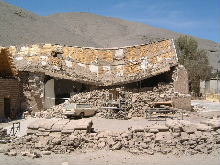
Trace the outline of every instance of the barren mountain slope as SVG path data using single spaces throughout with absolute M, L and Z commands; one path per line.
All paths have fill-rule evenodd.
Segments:
M 183 34 L 160 28 L 156 28 L 142 23 L 132 22 L 116 18 L 106 17 L 88 13 L 76 12 L 77 13 L 71 12 L 73 13 L 60 13 L 52 15 L 45 17 L 49 20 L 60 24 L 67 29 L 76 33 L 83 36 L 87 36 L 88 38 L 92 38 L 97 44 L 103 47 L 116 47 L 129 45 L 142 44 L 147 42 L 165 38 L 172 38 L 176 39 L 178 37 Z M 202 39 L 195 37 L 199 43 L 199 47 L 207 50 L 210 63 L 214 68 L 220 68 L 220 52 L 219 45 L 213 41 Z
M 45 43 L 45 42 L 80 46 L 103 47 L 116 47 L 146 43 L 147 42 L 165 38 L 176 38 L 182 34 L 160 28 L 156 28 L 142 23 L 132 22 L 116 18 L 106 17 L 88 13 L 60 13 L 48 16 L 39 16 L 33 13 L 12 5 L 5 3 L 0 0 L 0 46 L 32 44 L 35 43 Z M 207 49 L 210 63 L 214 68 L 220 68 L 220 54 L 219 45 L 213 41 L 197 38 L 200 48 Z
M 92 45 L 99 46 L 87 37 L 81 36 L 76 34 L 71 31 L 64 28 L 58 24 L 55 24 L 49 20 L 39 16 L 31 12 L 25 10 L 6 3 L 1 1 L 0 2 L 0 45 L 6 46 L 7 45 L 19 45 L 37 43 L 43 43 L 47 42 L 54 43 L 58 43 L 72 45 L 87 46 Z

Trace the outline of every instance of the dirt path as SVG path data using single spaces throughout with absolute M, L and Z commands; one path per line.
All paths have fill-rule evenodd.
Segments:
M 45 156 L 41 158 L 37 159 L 33 159 L 19 156 L 15 157 L 10 157 L 0 154 L 1 164 L 8 165 L 16 164 L 17 161 L 19 165 L 30 165 L 28 164 L 37 165 L 41 165 L 45 164 L 50 165 L 69 165 L 98 164 L 134 164 L 139 164 L 168 165 L 176 165 L 174 164 L 183 165 L 198 165 L 196 164 L 203 165 L 219 165 L 220 161 L 219 157 L 214 155 L 204 155 L 186 156 L 176 157 L 178 156 L 168 155 L 134 155 L 125 151 L 110 151 L 101 150 L 97 151 L 88 151 L 84 153 L 75 152 L 67 155 L 55 155 Z

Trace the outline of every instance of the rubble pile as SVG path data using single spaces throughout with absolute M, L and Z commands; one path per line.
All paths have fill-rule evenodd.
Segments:
M 47 122 L 41 120 L 40 124 L 33 124 L 29 126 L 28 135 L 17 139 L 13 140 L 10 146 L 10 152 L 15 152 L 19 154 L 30 153 L 40 153 L 41 155 L 52 152 L 57 153 L 69 153 L 76 150 L 81 150 L 92 149 L 97 150 L 101 149 L 112 150 L 125 150 L 137 154 L 150 154 L 159 153 L 168 154 L 168 153 L 180 155 L 185 154 L 191 155 L 201 153 L 209 154 L 219 149 L 220 125 L 217 120 L 211 120 L 204 123 L 194 124 L 188 121 L 180 120 L 167 120 L 165 125 L 157 124 L 140 127 L 134 127 L 122 132 L 104 131 L 96 132 L 92 131 L 88 131 L 87 127 L 91 127 L 91 121 L 73 121 L 75 124 L 66 119 L 49 119 Z M 82 124 L 76 125 L 77 122 Z
M 106 96 L 109 92 L 109 89 L 93 90 L 89 92 L 84 92 L 77 94 L 73 96 L 68 100 L 62 104 L 53 107 L 44 111 L 35 113 L 35 117 L 51 118 L 54 117 L 62 118 L 62 111 L 65 106 L 70 103 L 87 103 L 92 104 L 96 107 L 98 108 L 97 115 L 98 116 L 103 118 L 112 119 L 127 119 L 133 117 L 144 117 L 145 115 L 145 110 L 149 108 L 152 102 L 167 101 L 171 100 L 172 96 L 180 95 L 179 93 L 175 93 L 174 90 L 173 83 L 163 84 L 165 83 L 159 83 L 158 86 L 154 87 L 151 89 L 147 88 L 137 89 L 133 89 L 125 90 L 125 88 L 121 87 L 120 89 L 121 95 L 125 96 L 126 105 L 128 105 L 125 109 L 119 110 L 105 109 L 103 108 L 108 100 L 106 100 Z
M 174 90 L 173 83 L 166 84 L 160 83 L 155 87 L 151 90 L 142 91 L 130 92 L 129 93 L 129 101 L 132 106 L 130 110 L 129 111 L 129 116 L 136 117 L 144 117 L 145 115 L 145 110 L 147 110 L 150 106 L 151 103 L 154 102 L 170 101 L 172 96 L 175 94 L 179 94 L 178 93 L 174 93 Z
M 125 120 L 129 118 L 128 113 L 128 109 L 107 109 L 99 108 L 97 112 L 96 116 L 103 118 L 110 119 L 114 119 Z
M 109 92 L 109 90 L 107 89 L 103 89 L 99 90 L 93 90 L 89 92 L 84 92 L 77 94 L 73 96 L 72 97 L 70 100 L 71 103 L 84 103 L 93 104 L 95 106 L 100 107 L 104 105 L 107 100 L 106 101 L 106 96 Z
M 199 105 L 195 105 L 192 107 L 192 111 L 196 112 L 200 112 L 206 110 L 206 107 L 202 105 L 201 105 L 197 104 Z
M 64 118 L 64 116 L 62 114 L 63 110 L 67 104 L 74 103 L 85 103 L 92 104 L 97 107 L 101 107 L 103 106 L 105 102 L 106 94 L 109 91 L 107 90 L 101 89 L 103 90 L 95 90 L 88 92 L 84 92 L 77 94 L 76 94 L 73 96 L 68 100 L 67 100 L 63 103 L 52 107 L 44 111 L 34 113 L 33 117 L 51 118 L 55 117 L 58 118 Z
M 66 105 L 70 103 L 67 99 L 64 103 L 57 105 L 45 110 L 46 111 L 36 112 L 32 114 L 32 117 L 39 118 L 48 118 L 46 119 L 55 118 L 64 118 L 63 114 L 62 116 L 63 109 L 64 109 Z
M 7 133 L 7 129 L 1 128 L 0 126 L 0 143 L 3 144 L 8 143 L 10 141 L 10 137 Z

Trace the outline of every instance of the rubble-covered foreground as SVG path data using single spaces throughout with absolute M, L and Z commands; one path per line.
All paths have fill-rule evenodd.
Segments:
M 96 150 L 104 149 L 105 150 L 123 150 L 137 154 L 153 154 L 157 153 L 181 155 L 184 154 L 192 155 L 200 153 L 209 154 L 219 151 L 220 135 L 220 126 L 219 119 L 214 119 L 195 124 L 185 120 L 167 120 L 165 124 L 153 124 L 145 126 L 135 127 L 130 128 L 126 131 L 119 132 L 111 131 L 104 131 L 94 132 L 92 128 L 92 121 L 89 119 L 72 120 L 62 119 L 42 119 L 29 125 L 28 128 L 27 135 L 20 138 L 12 138 L 7 149 L 1 151 L 10 156 L 21 155 L 34 158 L 43 155 L 47 155 L 53 153 L 69 153 L 77 150 L 81 151 L 85 151 L 89 149 Z

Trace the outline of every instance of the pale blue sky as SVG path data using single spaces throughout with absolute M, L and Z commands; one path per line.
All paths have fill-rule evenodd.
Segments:
M 4 0 L 7 2 L 26 9 L 43 16 L 61 12 L 88 12 L 100 15 L 120 18 L 132 21 L 141 22 L 157 27 L 161 28 L 165 28 L 174 31 L 182 33 L 188 34 L 218 42 L 220 41 L 220 26 L 219 22 L 220 18 L 220 14 L 219 10 L 220 6 L 219 0 Z

